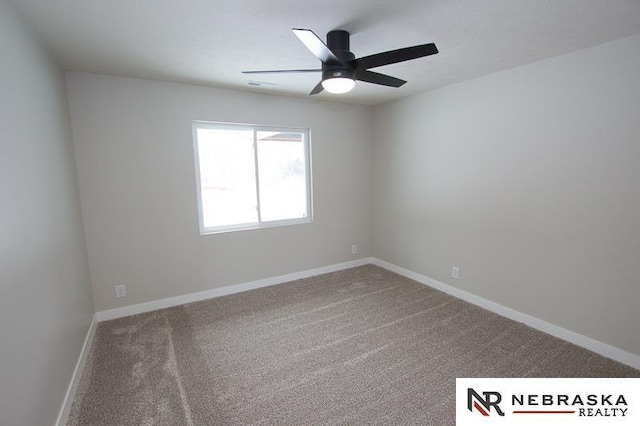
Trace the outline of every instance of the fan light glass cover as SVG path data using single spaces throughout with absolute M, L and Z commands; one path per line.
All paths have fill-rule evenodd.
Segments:
M 350 78 L 338 77 L 332 77 L 334 78 L 329 78 L 322 81 L 322 85 L 325 90 L 331 93 L 337 94 L 341 94 L 346 93 L 350 91 L 354 88 L 355 84 L 355 80 Z

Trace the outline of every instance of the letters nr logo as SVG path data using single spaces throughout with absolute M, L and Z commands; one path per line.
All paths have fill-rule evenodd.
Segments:
M 474 409 L 484 416 L 490 416 L 492 406 L 499 416 L 505 416 L 504 412 L 500 409 L 499 404 L 502 398 L 501 394 L 498 392 L 482 392 L 483 398 L 473 389 L 468 387 L 467 398 L 467 407 L 469 411 L 473 412 Z

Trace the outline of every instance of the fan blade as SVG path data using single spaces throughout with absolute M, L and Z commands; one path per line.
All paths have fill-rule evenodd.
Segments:
M 307 48 L 319 59 L 324 63 L 329 63 L 333 62 L 338 63 L 342 63 L 337 57 L 326 45 L 313 31 L 306 29 L 299 29 L 293 28 L 292 30 L 294 33 Z
M 309 96 L 313 95 L 318 94 L 323 91 L 322 81 L 315 86 L 315 87 L 309 94 Z
M 356 70 L 356 80 L 364 81 L 370 83 L 387 86 L 394 87 L 399 87 L 405 84 L 407 81 L 390 76 L 366 70 Z
M 420 45 L 380 53 L 360 58 L 354 59 L 348 63 L 352 65 L 358 70 L 364 70 L 381 66 L 415 59 L 439 53 L 434 43 Z
M 265 74 L 286 73 L 303 73 L 318 72 L 322 72 L 322 69 L 300 69 L 296 70 L 262 70 L 242 71 L 243 74 Z

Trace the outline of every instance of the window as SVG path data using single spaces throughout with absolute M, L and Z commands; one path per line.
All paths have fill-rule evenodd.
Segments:
M 304 223 L 311 222 L 311 195 L 309 130 L 204 122 L 193 122 L 193 131 L 200 230 L 201 234 L 235 230 Z

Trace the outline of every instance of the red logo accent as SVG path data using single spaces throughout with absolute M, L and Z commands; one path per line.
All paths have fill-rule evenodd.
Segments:
M 477 401 L 474 401 L 473 406 L 484 416 L 489 416 L 489 414 L 479 405 Z

